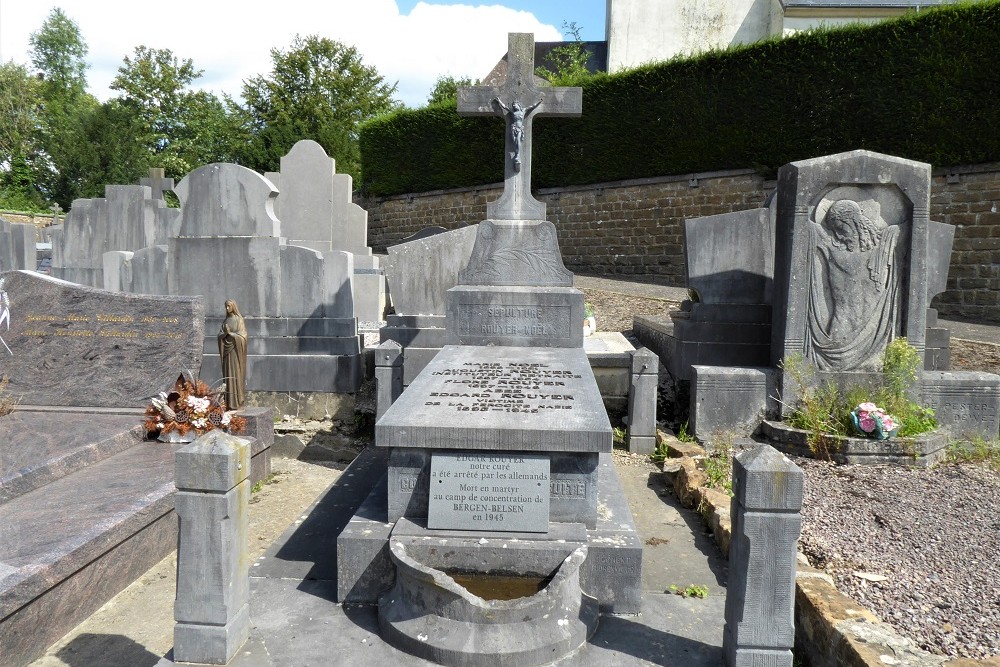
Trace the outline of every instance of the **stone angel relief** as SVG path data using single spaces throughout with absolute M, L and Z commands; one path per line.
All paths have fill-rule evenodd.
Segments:
M 6 278 L 0 277 L 0 326 L 5 326 L 8 331 L 10 327 L 10 301 L 7 293 L 4 289 Z M 0 335 L 0 342 L 12 357 L 12 352 Z
M 874 200 L 858 201 L 840 199 L 833 202 L 824 216 L 812 227 L 813 247 L 809 300 L 809 321 L 805 354 L 822 370 L 879 370 L 882 351 L 898 332 L 904 269 L 902 265 L 905 252 L 900 241 L 901 227 L 887 224 L 880 214 L 879 204 Z

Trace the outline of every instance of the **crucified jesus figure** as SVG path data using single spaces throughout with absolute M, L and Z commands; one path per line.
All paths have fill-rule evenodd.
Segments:
M 524 133 L 525 122 L 528 115 L 538 107 L 542 101 L 541 97 L 532 105 L 526 108 L 522 107 L 519 101 L 515 100 L 510 107 L 506 106 L 500 98 L 496 97 L 493 101 L 507 118 L 509 123 L 511 140 L 513 144 L 513 150 L 510 155 L 515 173 L 520 170 L 520 156 Z

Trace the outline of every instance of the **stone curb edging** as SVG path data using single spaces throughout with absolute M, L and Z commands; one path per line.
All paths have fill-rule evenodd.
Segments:
M 808 565 L 800 552 L 796 578 L 796 653 L 812 667 L 884 667 L 891 664 L 900 667 L 1000 667 L 1000 656 L 982 660 L 948 659 L 925 652 L 837 589 L 831 576 Z M 724 556 L 728 557 L 731 534 L 730 497 L 726 494 L 706 487 L 708 477 L 697 465 L 697 460 L 706 456 L 705 450 L 697 444 L 682 442 L 672 435 L 657 428 L 657 445 L 667 450 L 669 457 L 663 463 L 664 477 L 684 507 L 696 509 L 704 518 Z

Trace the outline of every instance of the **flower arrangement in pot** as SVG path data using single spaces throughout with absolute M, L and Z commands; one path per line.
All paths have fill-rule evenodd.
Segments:
M 171 391 L 163 392 L 151 399 L 151 405 L 146 408 L 144 426 L 148 437 L 167 442 L 191 442 L 197 437 L 212 430 L 219 429 L 232 433 L 243 433 L 246 427 L 246 420 L 227 410 L 223 391 L 218 389 L 214 391 L 204 382 L 182 372 L 177 379 Z
M 899 428 L 899 423 L 897 419 L 872 402 L 862 402 L 851 413 L 851 421 L 859 434 L 866 437 L 882 440 L 895 436 Z

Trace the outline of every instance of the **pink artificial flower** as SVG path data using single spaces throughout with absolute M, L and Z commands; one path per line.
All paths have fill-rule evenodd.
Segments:
M 859 418 L 859 424 L 862 430 L 868 433 L 873 432 L 876 427 L 875 419 L 867 415 L 862 418 Z
M 895 429 L 897 425 L 893 417 L 889 415 L 885 415 L 881 420 L 882 424 L 882 429 L 886 432 L 890 432 Z
M 861 411 L 867 412 L 874 412 L 880 409 L 873 403 L 869 402 L 865 402 L 858 405 L 859 416 Z

